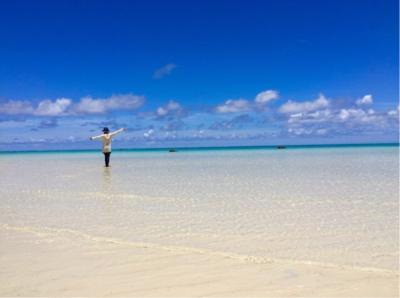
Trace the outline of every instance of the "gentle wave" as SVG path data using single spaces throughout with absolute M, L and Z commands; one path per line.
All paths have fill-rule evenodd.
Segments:
M 391 270 L 372 267 L 365 267 L 341 265 L 330 263 L 319 262 L 304 260 L 299 260 L 275 258 L 264 257 L 240 254 L 230 252 L 216 251 L 201 248 L 178 246 L 169 246 L 151 243 L 126 241 L 122 239 L 99 236 L 91 235 L 80 231 L 69 229 L 59 229 L 46 227 L 18 226 L 12 226 L 5 223 L 0 224 L 0 229 L 7 230 L 32 233 L 39 236 L 53 236 L 63 234 L 69 234 L 91 241 L 115 244 L 122 246 L 128 246 L 138 248 L 144 248 L 176 252 L 186 252 L 195 254 L 199 254 L 222 257 L 237 260 L 242 262 L 246 262 L 258 264 L 289 264 L 315 266 L 326 268 L 360 271 L 392 275 L 399 275 L 399 271 L 395 270 Z

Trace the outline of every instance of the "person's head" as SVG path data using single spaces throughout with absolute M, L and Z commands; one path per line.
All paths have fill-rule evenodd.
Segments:
M 109 129 L 106 127 L 104 127 L 102 131 L 103 131 L 104 134 L 108 134 L 109 133 Z

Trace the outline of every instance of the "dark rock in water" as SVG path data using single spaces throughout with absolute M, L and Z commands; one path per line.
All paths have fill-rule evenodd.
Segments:
M 177 152 L 177 150 L 175 149 L 169 149 L 169 152 Z
M 286 146 L 281 145 L 279 146 L 275 147 L 278 149 L 286 149 Z

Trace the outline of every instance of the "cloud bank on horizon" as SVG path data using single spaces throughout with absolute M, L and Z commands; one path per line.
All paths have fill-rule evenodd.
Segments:
M 1 145 L 5 149 L 26 145 L 51 146 L 55 144 L 80 147 L 85 147 L 88 136 L 99 131 L 104 126 L 109 126 L 113 129 L 126 126 L 129 130 L 121 139 L 125 147 L 161 147 L 165 145 L 179 146 L 225 144 L 271 144 L 286 143 L 290 144 L 313 143 L 336 143 L 341 140 L 359 142 L 377 141 L 398 142 L 399 116 L 399 105 L 383 110 L 374 108 L 374 99 L 371 93 L 352 100 L 331 99 L 320 93 L 316 98 L 302 101 L 291 99 L 286 99 L 276 90 L 269 89 L 260 92 L 251 99 L 240 98 L 227 100 L 212 106 L 183 106 L 178 100 L 171 100 L 153 110 L 146 109 L 146 99 L 144 95 L 136 95 L 132 93 L 112 95 L 106 98 L 94 98 L 88 95 L 76 100 L 68 98 L 44 99 L 35 104 L 26 100 L 9 100 L 0 102 L 0 127 L 4 133 Z

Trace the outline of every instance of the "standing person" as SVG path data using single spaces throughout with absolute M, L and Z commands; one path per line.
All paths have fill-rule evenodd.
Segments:
M 99 139 L 102 140 L 103 144 L 103 151 L 102 149 L 105 159 L 105 166 L 109 168 L 109 164 L 111 152 L 111 146 L 112 138 L 119 133 L 124 131 L 125 129 L 126 128 L 122 128 L 116 131 L 110 133 L 109 129 L 107 127 L 103 128 L 103 134 L 98 136 L 92 137 L 90 137 L 90 140 L 95 140 Z

